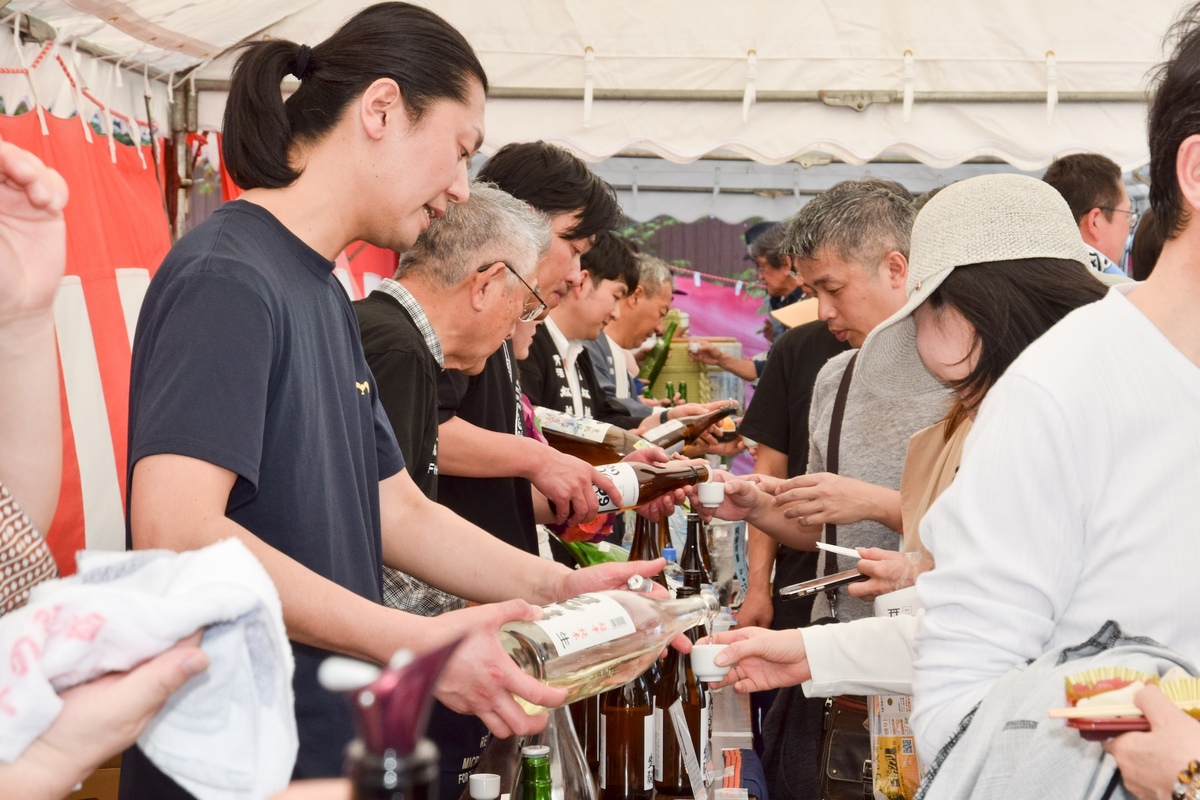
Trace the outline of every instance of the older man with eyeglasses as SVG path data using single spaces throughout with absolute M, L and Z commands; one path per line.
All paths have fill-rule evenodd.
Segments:
M 1127 275 L 1121 265 L 1130 235 L 1137 225 L 1139 215 L 1133 208 L 1122 178 L 1120 166 L 1100 154 L 1081 153 L 1060 157 L 1047 168 L 1043 180 L 1058 190 L 1066 200 L 1078 224 L 1081 236 L 1089 250 L 1092 268 L 1109 283 L 1122 282 Z

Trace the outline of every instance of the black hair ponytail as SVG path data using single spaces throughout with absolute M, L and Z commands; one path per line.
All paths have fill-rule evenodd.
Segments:
M 329 38 L 310 49 L 289 41 L 277 39 L 248 43 L 233 69 L 223 123 L 223 156 L 226 169 L 241 188 L 280 188 L 292 184 L 301 174 L 288 163 L 291 150 L 297 143 L 317 143 L 337 124 L 348 105 L 379 78 L 392 78 L 400 88 L 410 121 L 417 122 L 432 102 L 443 99 L 467 102 L 473 80 L 487 90 L 486 73 L 466 39 L 443 19 L 425 8 L 402 2 L 385 2 L 366 8 L 350 19 Z M 291 73 L 301 78 L 298 90 L 284 102 L 279 84 Z

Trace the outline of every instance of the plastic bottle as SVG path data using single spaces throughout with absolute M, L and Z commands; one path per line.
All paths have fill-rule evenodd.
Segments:
M 676 559 L 676 552 L 673 546 L 669 544 L 662 549 L 662 555 L 666 562 L 663 573 L 667 588 L 671 592 L 672 596 L 676 595 L 679 588 L 684 585 L 684 574 Z

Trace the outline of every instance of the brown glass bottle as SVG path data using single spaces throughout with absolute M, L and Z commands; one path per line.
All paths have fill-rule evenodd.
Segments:
M 691 794 L 691 787 L 670 709 L 677 699 L 681 701 L 694 751 L 703 769 L 707 756 L 707 744 L 711 717 L 709 695 L 704 686 L 696 679 L 691 667 L 690 659 L 672 648 L 664 659 L 661 679 L 656 689 L 653 707 L 655 730 L 654 768 L 655 772 L 654 787 L 661 794 Z M 694 627 L 685 633 L 693 643 L 699 638 L 700 630 Z M 685 585 L 678 590 L 678 596 L 687 597 L 695 592 Z
M 382 754 L 370 753 L 360 740 L 353 741 L 347 750 L 347 775 L 352 785 L 352 800 L 431 800 L 437 796 L 438 767 L 438 749 L 428 740 L 422 738 L 414 751 L 406 757 L 400 757 L 390 750 Z
M 639 514 L 636 518 L 634 535 L 631 545 L 629 560 L 654 560 L 661 557 L 661 552 L 659 548 L 659 522 L 649 520 Z M 653 576 L 653 580 L 666 588 L 666 580 L 664 575 L 661 571 Z
M 706 564 L 705 556 L 707 549 L 702 543 L 706 535 L 702 520 L 695 514 L 687 514 L 687 536 L 685 545 L 679 561 L 684 574 L 684 582 L 686 586 L 692 587 L 698 592 L 703 584 L 710 583 L 710 563 Z
M 547 442 L 558 451 L 580 458 L 595 466 L 615 463 L 636 450 L 649 447 L 649 443 L 636 434 L 613 425 L 592 419 L 580 419 L 554 410 L 537 407 L 535 411 L 535 419 Z
M 659 521 L 658 536 L 658 547 L 660 556 L 667 546 L 672 544 L 669 521 L 668 517 L 664 515 L 660 517 Z
M 643 674 L 628 683 L 605 694 L 602 702 L 600 748 L 600 800 L 622 800 L 626 798 L 650 798 L 653 790 L 653 770 L 652 761 L 654 737 L 652 706 L 652 692 L 647 675 Z
M 598 773 L 599 765 L 599 740 L 600 704 L 602 695 L 595 695 L 578 701 L 568 706 L 583 752 L 585 760 L 590 770 L 594 773 Z
M 737 406 L 733 403 L 729 403 L 719 408 L 704 414 L 682 417 L 669 420 L 646 432 L 642 438 L 651 445 L 666 448 L 689 444 L 699 437 L 711 426 L 736 412 Z
M 597 468 L 597 470 L 612 479 L 621 495 L 621 502 L 619 506 L 610 496 L 593 485 L 599 504 L 598 513 L 638 507 L 654 500 L 671 491 L 708 480 L 710 475 L 708 465 L 685 462 L 670 462 L 660 465 L 622 462 Z

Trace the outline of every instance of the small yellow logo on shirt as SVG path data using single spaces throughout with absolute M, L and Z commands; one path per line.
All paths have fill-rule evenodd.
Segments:
M 365 395 L 369 393 L 370 389 L 369 382 L 357 382 L 356 380 L 355 386 L 359 391 L 361 395 Z

